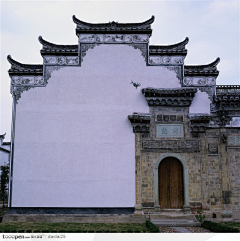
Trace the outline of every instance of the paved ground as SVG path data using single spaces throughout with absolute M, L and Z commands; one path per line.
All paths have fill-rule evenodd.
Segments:
M 159 227 L 160 234 L 161 233 L 212 233 L 212 232 L 203 228 L 199 227 Z

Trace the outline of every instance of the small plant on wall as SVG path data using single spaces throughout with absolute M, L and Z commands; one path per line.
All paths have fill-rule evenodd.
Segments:
M 195 213 L 195 218 L 196 218 L 198 222 L 203 223 L 205 218 L 206 218 L 203 206 L 202 207 L 202 202 L 199 208 L 195 207 L 191 207 L 191 211 L 194 215 Z

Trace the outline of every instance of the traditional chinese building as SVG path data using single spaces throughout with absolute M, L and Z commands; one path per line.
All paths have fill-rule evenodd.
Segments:
M 42 48 L 40 52 L 43 58 L 43 64 L 33 65 L 19 63 L 8 55 L 8 60 L 11 65 L 9 72 L 13 99 L 9 209 L 9 213 L 18 213 L 31 210 L 36 213 L 40 208 L 45 212 L 59 210 L 69 213 L 123 213 L 158 214 L 165 210 L 179 210 L 183 213 L 190 213 L 190 207 L 203 205 L 208 211 L 209 215 L 216 214 L 218 218 L 240 219 L 240 126 L 238 120 L 240 116 L 240 86 L 216 86 L 219 58 L 209 64 L 194 66 L 183 64 L 187 54 L 188 38 L 173 45 L 163 46 L 150 44 L 154 17 L 142 23 L 124 23 L 113 22 L 100 24 L 86 23 L 73 16 L 73 21 L 76 25 L 76 45 L 60 45 L 49 42 L 39 37 Z

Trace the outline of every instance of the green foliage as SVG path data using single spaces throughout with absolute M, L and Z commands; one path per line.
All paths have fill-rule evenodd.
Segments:
M 0 176 L 1 181 L 0 198 L 3 202 L 3 208 L 4 206 L 4 202 L 7 198 L 7 187 L 9 180 L 9 165 L 5 166 L 1 166 L 0 169 L 1 167 L 1 178 Z
M 204 208 L 202 207 L 202 203 L 200 207 L 201 208 L 198 208 L 192 207 L 191 210 L 194 215 L 195 213 L 195 218 L 196 218 L 198 222 L 203 223 L 205 218 L 206 218 L 205 214 L 204 213 Z
M 151 221 L 147 220 L 146 223 L 147 228 L 149 229 L 151 233 L 158 233 L 159 231 L 159 230 Z
M 44 223 L 0 223 L 0 232 L 4 232 L 5 230 L 9 232 L 28 233 L 142 233 L 153 232 L 155 227 L 155 232 L 158 232 L 158 229 L 152 224 L 151 229 L 146 227 L 146 224 L 126 223 L 120 223 L 118 224 L 112 223 L 113 224 L 97 223 Z
M 237 228 L 228 227 L 221 224 L 209 221 L 204 221 L 201 226 L 204 228 L 209 230 L 213 232 L 220 233 L 237 233 L 239 232 Z

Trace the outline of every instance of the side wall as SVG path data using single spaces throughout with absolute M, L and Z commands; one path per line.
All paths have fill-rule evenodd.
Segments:
M 52 73 L 45 88 L 35 88 L 23 93 L 16 108 L 15 152 L 14 157 L 12 207 L 133 207 L 135 203 L 135 138 L 130 122 L 126 117 L 134 112 L 149 113 L 149 108 L 140 88 L 136 89 L 130 82 L 141 82 L 141 88 L 150 87 L 181 87 L 175 73 L 163 67 L 147 66 L 139 50 L 126 45 L 102 45 L 89 50 L 83 60 L 81 67 L 63 67 Z

